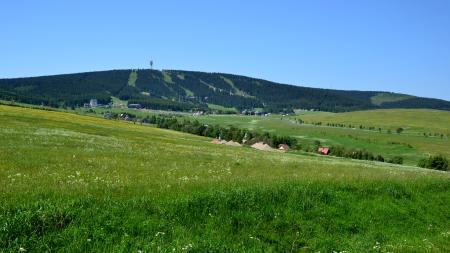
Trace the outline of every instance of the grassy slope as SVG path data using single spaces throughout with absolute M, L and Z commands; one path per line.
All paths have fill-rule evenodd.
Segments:
M 378 93 L 378 94 L 372 97 L 371 98 L 371 102 L 375 105 L 382 105 L 383 103 L 390 102 L 395 102 L 402 101 L 413 97 L 409 95 L 398 94 L 394 93 Z
M 421 133 L 428 132 L 448 133 L 450 126 L 450 113 L 443 111 L 417 109 L 419 110 L 379 110 L 339 114 L 316 112 L 306 112 L 299 116 L 283 118 L 277 115 L 269 117 L 225 115 L 197 117 L 197 119 L 208 124 L 235 125 L 240 127 L 270 131 L 291 136 L 297 136 L 301 143 L 309 144 L 318 139 L 325 145 L 343 145 L 350 148 L 366 149 L 376 154 L 380 154 L 386 157 L 391 157 L 399 155 L 405 158 L 405 164 L 416 165 L 419 159 L 430 154 L 442 154 L 450 158 L 450 138 L 426 137 Z M 366 126 L 383 127 L 382 132 L 356 129 L 314 126 L 306 124 L 300 125 L 293 122 L 293 118 L 300 118 L 305 121 L 314 122 L 322 121 L 324 123 L 350 123 L 358 126 L 362 124 Z M 401 134 L 395 134 L 395 129 L 402 126 L 406 130 Z M 385 131 L 390 128 L 394 134 L 389 134 Z
M 214 104 L 210 104 L 209 102 L 208 107 L 209 108 L 215 110 L 220 110 L 224 112 L 232 112 L 236 113 L 237 111 L 237 109 L 233 107 L 226 107 Z
M 136 87 L 137 73 L 136 71 L 131 71 L 130 74 L 129 78 L 128 83 L 129 86 Z
M 229 250 L 266 251 L 308 251 L 393 252 L 449 251 L 450 219 L 448 212 L 450 200 L 450 174 L 405 167 L 328 158 L 255 151 L 251 149 L 212 145 L 208 139 L 156 128 L 63 113 L 4 106 L 0 106 L 0 228 L 0 250 L 17 251 L 19 247 L 39 252 L 54 248 L 78 252 L 93 251 L 187 251 L 225 251 Z
M 121 104 L 124 106 L 127 106 L 128 105 L 128 101 L 119 99 L 120 98 L 115 97 L 111 97 L 112 102 L 114 106 L 117 106 Z M 82 110 L 81 108 L 77 108 L 78 110 Z

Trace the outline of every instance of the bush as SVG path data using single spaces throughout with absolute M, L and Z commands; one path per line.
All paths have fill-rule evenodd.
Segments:
M 421 159 L 418 164 L 419 167 L 432 169 L 446 171 L 448 168 L 448 163 L 449 165 L 448 159 L 441 155 L 436 155 L 438 156 L 431 156 L 428 158 Z
M 385 161 L 384 157 L 380 155 L 377 155 L 375 159 L 377 160 L 375 161 L 384 162 Z
M 322 143 L 318 140 L 314 140 L 314 146 L 319 147 L 321 144 Z
M 389 162 L 387 163 L 399 164 L 403 164 L 403 157 L 399 156 L 395 156 L 393 157 L 387 161 Z

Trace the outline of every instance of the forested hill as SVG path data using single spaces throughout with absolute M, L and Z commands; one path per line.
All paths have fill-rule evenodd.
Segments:
M 402 94 L 368 91 L 349 91 L 311 88 L 281 84 L 259 79 L 228 74 L 169 70 L 160 71 L 159 70 L 117 70 L 69 74 L 26 78 L 0 79 L 0 99 L 35 104 L 41 104 L 58 107 L 63 106 L 81 106 L 92 98 L 98 99 L 99 103 L 106 104 L 114 97 L 133 103 L 138 103 L 148 108 L 178 110 L 189 110 L 206 109 L 208 105 L 217 105 L 236 108 L 240 110 L 245 109 L 261 108 L 269 112 L 290 111 L 294 109 L 312 109 L 337 112 L 381 108 L 429 108 L 445 110 L 450 110 L 450 102 L 442 100 L 416 97 Z

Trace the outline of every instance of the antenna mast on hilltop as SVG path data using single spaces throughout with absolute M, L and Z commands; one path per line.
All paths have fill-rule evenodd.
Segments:
M 152 71 L 153 67 L 153 60 L 150 60 L 150 68 Z

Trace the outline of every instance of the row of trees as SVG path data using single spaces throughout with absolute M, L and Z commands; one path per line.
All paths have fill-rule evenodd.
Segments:
M 333 146 L 329 149 L 331 150 L 331 155 L 339 157 L 352 158 L 352 159 L 365 160 L 375 161 L 386 162 L 396 164 L 403 164 L 403 158 L 400 156 L 395 156 L 391 158 L 387 159 L 380 155 L 376 155 L 376 156 L 372 153 L 366 150 L 354 149 L 350 149 L 346 148 L 343 146 Z
M 277 148 L 279 144 L 286 144 L 293 148 L 297 148 L 297 139 L 289 136 L 282 136 L 266 132 L 262 132 L 240 128 L 234 127 L 235 126 L 224 127 L 217 125 L 211 125 L 203 124 L 196 120 L 192 121 L 179 116 L 167 115 L 153 115 L 152 117 L 148 116 L 142 119 L 143 123 L 155 124 L 157 127 L 167 129 L 184 132 L 206 137 L 217 138 L 228 141 L 232 140 L 233 141 L 249 145 L 251 145 L 257 142 L 263 142 L 274 148 Z
M 450 134 L 446 133 L 448 134 L 438 133 L 425 133 L 424 131 L 423 136 L 428 137 L 440 137 L 442 139 L 445 137 L 449 138 L 450 136 Z
M 329 127 L 333 127 L 346 128 L 354 129 L 358 128 L 362 130 L 366 130 L 382 132 L 382 128 L 378 127 L 378 128 L 372 126 L 368 126 L 368 127 L 361 124 L 358 126 L 350 124 L 346 125 L 347 124 L 337 123 L 326 123 L 326 124 L 322 122 L 311 122 L 310 124 L 317 126 L 320 126 L 325 125 Z M 399 127 L 395 129 L 395 133 L 400 134 L 405 130 L 401 127 Z M 296 119 L 295 122 L 299 124 L 305 124 L 306 122 L 300 119 Z M 386 132 L 391 135 L 392 131 L 393 130 L 389 129 Z
M 331 127 L 347 128 L 356 129 L 354 128 L 365 129 L 374 131 L 378 130 L 380 133 L 382 130 L 382 128 L 377 128 L 372 126 L 368 126 L 360 125 L 359 126 L 350 124 L 347 125 L 342 123 L 332 123 L 314 122 L 310 122 L 310 124 L 318 126 L 325 125 Z M 303 124 L 308 123 L 300 119 L 296 119 L 296 122 L 299 124 Z

